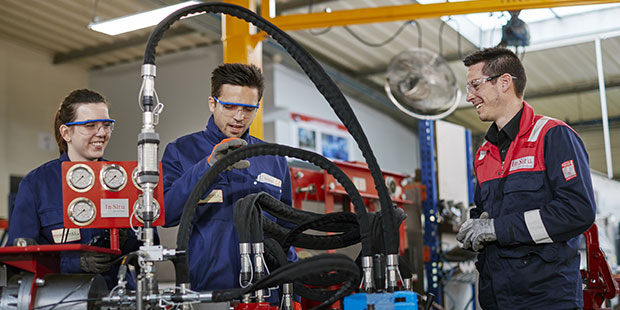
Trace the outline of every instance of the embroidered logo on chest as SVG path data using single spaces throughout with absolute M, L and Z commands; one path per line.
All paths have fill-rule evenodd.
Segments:
M 482 160 L 486 155 L 487 151 L 480 151 L 479 155 L 478 160 Z
M 202 199 L 198 202 L 198 204 L 211 203 L 222 203 L 223 201 L 223 193 L 221 189 L 215 189 L 210 192 L 206 198 Z
M 574 165 L 573 159 L 562 163 L 561 166 L 564 177 L 566 181 L 568 181 L 578 176 Z
M 511 161 L 509 172 L 510 171 L 515 171 L 513 170 L 523 169 L 534 168 L 534 156 L 527 156 Z
M 266 173 L 260 173 L 257 177 L 256 181 L 273 185 L 277 187 L 281 187 L 281 185 L 282 181 L 279 179 Z

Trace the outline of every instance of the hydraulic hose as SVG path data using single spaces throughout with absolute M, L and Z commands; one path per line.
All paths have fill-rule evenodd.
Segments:
M 263 227 L 265 227 L 264 232 L 269 236 L 276 239 L 282 245 L 283 249 L 288 249 L 291 245 L 311 249 L 333 249 L 345 247 L 360 242 L 359 224 L 354 214 L 349 212 L 341 212 L 326 214 L 317 214 L 292 208 L 264 192 L 254 194 L 250 194 L 238 200 L 235 207 L 233 216 L 238 233 L 240 243 L 250 243 L 250 235 L 248 227 L 252 228 L 251 236 L 254 242 L 263 242 Z M 271 214 L 278 218 L 299 225 L 292 231 L 261 215 L 261 206 L 271 210 Z M 302 233 L 309 229 L 328 232 L 343 232 L 343 234 L 320 236 Z M 264 197 L 262 204 L 256 204 L 260 197 Z M 280 216 L 276 211 L 283 211 L 284 216 Z M 331 230 L 332 227 L 337 229 Z
M 259 289 L 265 289 L 276 285 L 280 283 L 289 283 L 301 278 L 305 278 L 327 273 L 337 272 L 347 275 L 346 280 L 338 290 L 321 304 L 313 309 L 324 309 L 341 298 L 349 294 L 354 290 L 361 279 L 361 275 L 358 266 L 350 259 L 344 255 L 340 254 L 323 254 L 295 262 L 282 267 L 248 287 L 239 289 L 213 291 L 213 302 L 219 302 L 228 301 L 239 298 L 244 295 Z
M 283 202 L 264 192 L 259 192 L 261 193 L 247 195 L 250 196 L 256 195 L 255 199 L 261 208 L 261 209 L 275 217 L 285 221 L 299 225 L 307 222 L 321 218 L 325 214 L 319 214 L 312 212 L 292 208 Z M 344 232 L 349 231 L 353 226 L 342 223 L 333 224 L 325 223 L 321 227 L 313 227 L 314 230 L 329 232 Z M 358 229 L 359 225 L 357 222 L 353 225 Z
M 385 254 L 398 254 L 398 243 L 396 239 L 396 230 L 393 218 L 392 202 L 376 159 L 365 134 L 351 107 L 340 90 L 318 62 L 290 36 L 268 21 L 248 9 L 231 4 L 223 3 L 202 3 L 183 8 L 171 14 L 158 24 L 149 37 L 145 50 L 144 65 L 155 65 L 155 58 L 156 48 L 164 33 L 175 22 L 186 15 L 203 12 L 212 13 L 222 13 L 236 17 L 252 24 L 268 34 L 284 48 L 300 66 L 329 104 L 356 141 L 368 165 L 378 193 L 381 207 L 381 212 L 387 220 L 383 220 L 385 249 Z M 361 223 L 361 227 L 367 225 Z
M 360 194 L 346 174 L 336 165 L 321 155 L 308 151 L 287 146 L 267 143 L 260 143 L 247 146 L 235 150 L 219 160 L 200 178 L 186 201 L 180 221 L 177 237 L 177 251 L 184 253 L 176 258 L 174 267 L 179 268 L 176 272 L 176 284 L 189 283 L 188 263 L 186 254 L 193 223 L 193 219 L 198 202 L 219 174 L 238 161 L 244 159 L 264 155 L 272 155 L 287 156 L 308 161 L 323 169 L 333 176 L 342 185 L 349 196 L 354 206 L 360 227 L 360 235 L 362 243 L 362 251 L 364 256 L 369 256 L 372 252 L 370 237 L 370 229 L 367 212 Z

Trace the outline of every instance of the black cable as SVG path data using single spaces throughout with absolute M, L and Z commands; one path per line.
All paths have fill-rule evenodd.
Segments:
M 395 39 L 404 29 L 405 27 L 413 22 L 415 23 L 416 22 L 411 20 L 403 23 L 397 30 L 394 34 L 382 42 L 378 43 L 375 43 L 367 41 L 353 31 L 350 27 L 344 25 L 344 29 L 356 39 L 365 45 L 372 47 L 381 47 L 389 43 Z M 417 27 L 417 22 L 416 25 Z M 418 29 L 419 31 L 419 26 Z
M 58 302 L 54 304 L 44 306 L 47 307 L 52 306 L 51 310 L 55 309 L 56 307 L 57 306 L 63 303 L 65 299 L 69 298 L 72 294 L 76 292 L 80 289 L 85 285 L 91 282 L 91 281 L 92 278 L 85 281 L 77 286 L 66 295 Z
M 301 225 L 300 225 L 289 233 L 284 240 L 282 246 L 283 249 L 288 249 L 294 242 L 300 238 L 304 231 L 317 227 L 321 227 L 326 224 L 333 223 L 341 223 L 358 224 L 353 214 L 342 212 L 337 213 L 330 213 L 318 219 L 312 220 Z M 336 236 L 342 241 L 342 247 L 343 247 L 355 244 L 359 242 L 359 229 L 355 229 Z M 331 238 L 336 237 L 333 235 L 321 236 L 322 237 Z
M 358 220 L 360 227 L 360 235 L 362 242 L 362 250 L 366 253 L 371 253 L 370 232 L 367 215 L 366 208 L 360 195 L 352 182 L 341 169 L 332 162 L 321 155 L 305 150 L 294 148 L 288 146 L 266 143 L 260 143 L 246 146 L 233 151 L 228 154 L 216 162 L 200 179 L 197 183 L 186 201 L 180 221 L 177 237 L 177 250 L 183 251 L 187 250 L 189 239 L 193 224 L 193 219 L 198 202 L 203 195 L 220 173 L 239 160 L 262 155 L 272 155 L 287 156 L 306 160 L 324 169 L 336 179 L 344 188 L 351 199 L 357 213 Z M 176 256 L 176 261 L 175 265 L 181 268 L 176 274 L 177 284 L 185 283 L 189 283 L 189 270 L 187 266 L 187 254 Z M 266 225 L 265 220 L 262 224 Z
M 292 243 L 293 246 L 309 249 L 324 250 L 337 249 L 346 247 L 358 243 L 360 239 L 358 231 L 352 231 L 337 235 L 329 235 L 325 236 L 300 233 L 300 234 L 295 233 L 295 237 Z M 286 242 L 287 236 L 291 235 L 291 230 L 280 226 L 265 218 L 263 218 L 263 223 L 266 235 L 278 241 L 278 243 L 283 244 Z
M 421 28 L 418 22 L 414 20 L 413 21 L 410 21 L 415 24 L 418 32 L 418 48 L 422 48 L 422 33 Z
M 201 3 L 181 9 L 171 14 L 156 26 L 149 38 L 145 49 L 144 64 L 155 64 L 155 56 L 156 48 L 164 33 L 171 25 L 182 17 L 194 13 L 202 12 L 217 13 L 223 13 L 237 17 L 251 23 L 268 34 L 280 44 L 297 62 L 327 101 L 358 144 L 363 156 L 367 162 L 377 190 L 382 211 L 389 220 L 383 221 L 385 234 L 383 236 L 386 246 L 385 253 L 390 254 L 397 254 L 399 245 L 395 240 L 396 230 L 391 207 L 392 202 L 383 178 L 382 173 L 365 134 L 351 107 L 340 90 L 318 62 L 304 49 L 286 33 L 255 13 L 243 7 L 225 3 Z M 360 229 L 367 225 L 360 222 Z M 361 232 L 363 238 L 365 233 Z
M 87 299 L 82 299 L 66 301 L 59 302 L 52 304 L 45 305 L 39 306 L 32 308 L 33 310 L 40 309 L 44 309 L 48 307 L 54 307 L 48 310 L 52 310 L 57 306 L 62 304 L 79 303 L 93 301 L 97 301 L 100 299 L 98 298 L 85 298 Z
M 446 21 L 441 23 L 440 27 L 439 28 L 439 55 L 443 57 L 444 57 L 443 52 L 443 44 L 442 35 L 443 29 L 447 23 L 447 22 L 452 20 L 456 22 L 457 26 L 456 33 L 457 31 L 457 54 L 459 58 L 459 59 L 463 59 L 462 54 L 461 42 L 462 36 L 460 33 L 460 25 L 457 20 L 455 20 L 451 18 L 450 18 Z
M 347 279 L 338 290 L 321 304 L 313 309 L 325 309 L 333 303 L 343 297 L 349 294 L 354 290 L 361 279 L 361 275 L 358 266 L 350 259 L 344 255 L 340 254 L 324 254 L 315 256 L 289 264 L 275 271 L 248 287 L 239 289 L 221 290 L 212 292 L 213 302 L 219 302 L 228 301 L 239 298 L 244 295 L 256 290 L 268 288 L 280 283 L 288 283 L 293 282 L 297 279 L 325 273 L 330 273 L 335 271 L 348 274 Z

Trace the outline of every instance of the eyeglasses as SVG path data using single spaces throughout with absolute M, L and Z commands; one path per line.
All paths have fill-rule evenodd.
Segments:
M 216 102 L 220 104 L 219 108 L 224 115 L 229 117 L 233 117 L 237 115 L 240 110 L 245 117 L 250 117 L 253 113 L 257 111 L 259 104 L 253 105 L 240 103 L 228 102 L 220 101 L 217 97 L 213 96 L 213 98 Z
M 485 78 L 482 78 L 474 79 L 466 83 L 466 92 L 469 93 L 472 91 L 478 91 L 479 87 L 483 84 L 489 81 L 491 81 L 500 77 L 507 73 L 503 73 L 497 75 Z M 511 75 L 512 79 L 517 79 L 517 77 Z
M 88 135 L 92 135 L 98 133 L 101 128 L 103 128 L 104 135 L 113 132 L 115 120 L 111 119 L 92 119 L 94 120 L 78 121 L 65 123 L 64 125 L 69 126 L 75 126 L 81 134 Z

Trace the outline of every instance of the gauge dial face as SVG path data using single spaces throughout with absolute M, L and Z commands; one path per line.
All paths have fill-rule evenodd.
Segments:
M 138 198 L 134 204 L 134 210 L 136 217 L 136 219 L 142 223 L 144 223 L 142 216 L 143 208 L 143 195 L 139 195 Z M 152 205 L 153 207 L 154 216 L 153 221 L 155 221 L 159 218 L 160 214 L 160 206 L 156 199 L 153 199 Z
M 100 174 L 100 179 L 103 187 L 107 190 L 114 191 L 118 191 L 122 189 L 126 185 L 127 181 L 127 175 L 123 167 L 116 164 L 110 164 L 103 167 Z
M 83 164 L 76 164 L 69 169 L 66 176 L 68 185 L 72 189 L 77 192 L 85 192 L 91 189 L 94 184 L 94 173 L 92 169 L 88 166 Z
M 75 224 L 80 226 L 84 226 L 92 223 L 96 216 L 96 208 L 93 202 L 86 198 L 77 198 L 70 203 L 68 207 L 68 215 L 71 221 Z

